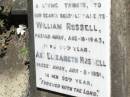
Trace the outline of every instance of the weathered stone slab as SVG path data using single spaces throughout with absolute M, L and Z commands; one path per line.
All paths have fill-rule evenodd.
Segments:
M 15 0 L 13 1 L 12 14 L 27 14 L 27 0 Z
M 14 14 L 27 14 L 27 0 L 0 0 L 0 6 L 4 6 L 6 10 L 5 12 L 10 12 L 11 9 L 11 13 Z
M 130 21 L 127 20 L 130 20 L 128 17 L 130 16 L 128 12 L 130 8 L 130 6 L 128 9 L 128 4 L 130 4 L 129 0 L 112 0 L 111 19 L 111 74 L 112 78 L 111 80 L 112 84 L 112 88 L 111 90 L 112 92 L 111 97 L 130 97 L 130 78 L 127 76 L 130 76 L 130 41 L 130 32 L 129 34 L 130 29 L 129 24 L 130 26 Z M 32 75 L 32 72 L 35 72 L 35 69 L 32 65 L 31 70 L 31 76 L 32 80 L 31 81 L 32 87 L 34 87 L 31 91 L 36 95 L 32 97 L 42 97 L 42 93 L 44 93 L 44 91 L 40 91 L 35 87 L 35 82 L 33 79 L 35 78 L 35 74 L 33 73 Z M 49 95 L 53 96 L 54 97 L 58 97 L 54 95 L 56 94 L 54 93 L 52 93 L 48 92 L 47 94 L 46 92 L 44 96 L 49 97 Z M 34 50 L 33 45 L 32 43 L 31 45 L 31 51 L 33 51 Z M 31 25 L 30 23 L 30 27 L 34 27 Z M 33 66 L 34 65 L 33 62 L 35 61 L 32 61 Z M 38 95 L 40 95 L 39 93 L 41 92 L 41 96 Z M 34 56 L 32 53 L 31 56 Z M 32 57 L 31 60 L 34 60 Z M 32 10 L 29 11 L 32 12 Z M 30 41 L 32 39 L 31 37 Z M 65 95 L 62 96 L 65 97 Z M 30 15 L 32 15 L 31 13 Z M 31 34 L 30 36 L 32 36 Z M 37 94 L 38 96 L 36 96 Z
M 112 21 L 111 19 L 112 25 L 111 27 L 112 31 L 112 36 L 111 34 L 112 39 L 111 46 L 112 46 L 111 50 L 112 54 L 111 59 L 112 65 L 111 63 L 112 73 L 112 97 L 129 97 L 127 92 L 128 86 L 128 72 L 127 72 L 130 65 L 130 63 L 127 61 L 130 55 L 129 54 L 129 45 L 128 47 L 129 41 L 130 41 L 128 37 L 130 37 L 129 33 L 128 24 L 128 11 L 129 11 L 127 7 L 130 2 L 127 1 L 129 0 L 112 0 Z
M 27 10 L 27 0 L 14 0 L 13 5 L 13 9 L 11 10 Z
M 126 35 L 127 37 L 127 43 L 126 41 L 127 49 L 127 57 L 128 55 L 127 59 L 128 69 L 127 67 L 128 76 L 127 74 L 128 79 L 127 77 L 128 85 L 128 97 L 130 97 L 130 0 L 128 0 L 127 6 L 128 14 L 128 31 Z

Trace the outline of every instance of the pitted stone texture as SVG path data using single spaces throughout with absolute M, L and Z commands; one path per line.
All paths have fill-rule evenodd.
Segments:
M 27 11 L 27 0 L 0 0 L 0 6 L 4 6 L 5 8 L 4 12 L 6 13 L 10 13 L 10 11 L 13 12 L 17 12 L 18 10 L 19 13 L 23 11 Z
M 126 34 L 127 38 L 127 44 L 126 42 L 127 48 L 127 54 L 128 58 L 127 56 L 128 69 L 127 67 L 128 73 L 128 79 L 127 77 L 128 81 L 128 97 L 130 97 L 130 0 L 128 0 L 127 6 L 128 14 L 128 33 Z
M 127 53 L 128 53 L 127 46 L 127 42 L 128 26 L 127 7 L 126 5 L 128 0 L 112 0 L 112 10 L 111 19 L 112 17 L 111 24 L 111 40 L 112 38 L 111 47 L 111 61 L 112 65 L 111 63 L 112 73 L 111 71 L 112 77 L 112 97 L 127 97 L 127 67 L 128 69 L 127 64 L 127 56 L 128 58 Z
M 13 9 L 11 10 L 20 10 L 18 11 L 23 10 L 27 10 L 27 0 L 13 0 Z

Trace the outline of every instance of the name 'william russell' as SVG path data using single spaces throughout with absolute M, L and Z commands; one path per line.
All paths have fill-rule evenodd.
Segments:
M 66 30 L 71 31 L 98 31 L 97 26 L 96 25 L 84 24 L 78 24 L 66 23 L 65 26 L 66 24 L 65 28 L 66 26 Z M 50 30 L 48 29 L 52 30 L 50 29 L 55 30 L 62 30 L 63 26 L 63 24 L 53 23 L 54 24 L 50 23 L 38 22 L 36 22 L 36 27 L 39 29 L 43 29 Z

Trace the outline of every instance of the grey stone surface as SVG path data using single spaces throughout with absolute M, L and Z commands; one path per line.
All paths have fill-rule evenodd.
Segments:
M 129 0 L 127 4 L 128 16 L 128 32 L 126 36 L 127 36 L 127 43 L 126 41 L 127 49 L 127 57 L 128 69 L 127 67 L 128 75 L 128 79 L 127 77 L 128 83 L 128 97 L 130 97 L 130 0 Z
M 7 13 L 10 13 L 10 10 L 12 14 L 27 14 L 27 0 L 0 0 L 0 6 L 4 6 L 5 7 L 5 11 L 3 12 Z
M 112 52 L 111 60 L 111 64 L 112 74 L 111 72 L 112 78 L 112 97 L 126 97 L 130 97 L 130 96 L 128 96 L 128 82 L 129 76 L 128 78 L 128 73 L 130 66 L 130 60 L 129 62 L 130 54 L 130 38 L 130 34 L 129 32 L 130 30 L 128 26 L 129 20 L 129 16 L 128 11 L 129 13 L 128 5 L 130 4 L 129 0 L 112 0 L 112 22 L 111 27 L 112 31 L 111 38 L 112 38 L 111 43 L 111 54 Z
M 127 15 L 126 6 L 125 4 L 127 0 L 112 0 L 112 24 L 111 29 L 112 27 L 111 38 L 112 38 L 111 43 L 111 65 L 112 73 L 111 71 L 112 79 L 112 97 L 126 97 L 126 69 L 125 71 L 127 63 L 126 62 L 126 52 L 127 54 L 126 48 L 125 41 L 126 43 L 126 38 L 125 34 L 127 34 Z
M 14 0 L 13 5 L 12 11 L 13 10 L 27 10 L 27 0 Z

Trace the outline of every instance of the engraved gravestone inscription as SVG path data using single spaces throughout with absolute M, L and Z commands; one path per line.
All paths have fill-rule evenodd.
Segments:
M 111 0 L 70 0 L 33 0 L 33 18 L 34 32 L 35 54 L 36 80 L 36 84 L 38 88 L 46 89 L 49 90 L 65 94 L 74 96 L 89 97 L 110 97 L 111 93 L 110 91 L 111 87 L 110 78 L 111 80 L 110 71 L 110 10 L 111 6 L 110 4 Z

